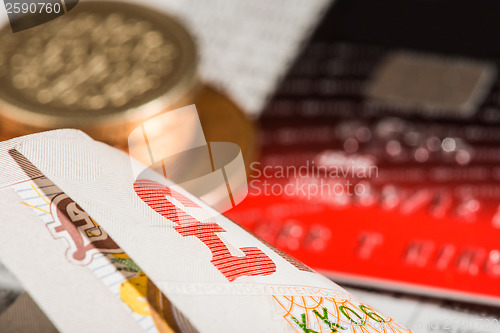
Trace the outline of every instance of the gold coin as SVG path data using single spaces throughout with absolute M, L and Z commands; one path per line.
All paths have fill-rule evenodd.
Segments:
M 154 159 L 146 149 L 141 135 L 140 140 L 135 144 L 130 140 L 128 150 L 133 157 L 168 177 L 177 181 L 186 181 L 202 176 L 207 172 L 206 159 L 206 147 L 197 147 L 201 150 L 191 147 L 190 151 L 182 151 L 182 147 L 190 147 L 192 141 L 198 134 L 188 132 L 199 130 L 196 126 L 197 120 L 191 119 L 191 115 L 184 116 L 180 115 L 170 118 L 161 119 L 163 115 L 168 114 L 169 109 L 157 117 L 152 118 L 155 126 L 148 126 L 147 137 L 147 145 L 156 152 Z M 227 142 L 234 143 L 240 147 L 247 171 L 249 166 L 257 157 L 257 146 L 256 129 L 253 121 L 247 117 L 240 107 L 223 94 L 208 85 L 202 85 L 190 103 L 195 105 L 202 128 L 205 142 Z M 169 157 L 170 150 L 182 152 Z M 165 174 L 165 164 L 169 164 L 167 168 L 172 174 Z M 194 123 L 194 126 L 183 126 L 189 123 Z M 184 156 L 179 156 L 183 153 L 189 153 Z M 176 144 L 178 149 L 172 149 Z M 161 150 L 164 144 L 166 149 Z
M 227 97 L 210 87 L 205 85 L 194 98 L 197 113 L 194 120 L 192 111 L 187 111 L 183 113 L 173 113 L 170 118 L 168 112 L 140 126 L 129 142 L 129 154 L 149 167 L 148 171 L 153 170 L 174 182 L 183 186 L 191 193 L 217 209 L 227 209 L 229 204 L 234 205 L 234 198 L 245 190 L 245 178 L 241 176 L 243 170 L 225 169 L 228 164 L 246 169 L 248 176 L 251 163 L 256 159 L 256 136 L 254 124 L 246 116 L 240 108 Z M 223 175 L 226 184 L 214 180 Z M 238 156 L 240 149 L 243 162 Z M 228 182 L 231 175 L 231 186 Z M 235 174 L 239 175 L 234 179 Z M 231 170 L 231 174 L 226 173 Z
M 29 30 L 13 34 L 7 25 L 0 32 L 0 129 L 4 136 L 16 136 L 49 129 L 68 127 L 83 129 L 95 138 L 110 143 L 123 143 L 131 130 L 140 122 L 166 109 L 172 109 L 189 101 L 197 89 L 197 57 L 194 42 L 185 29 L 169 16 L 144 7 L 128 3 L 106 2 L 82 2 L 69 13 L 57 19 Z
M 203 128 L 207 142 L 231 142 L 237 144 L 241 149 L 243 158 L 248 172 L 250 164 L 257 159 L 258 150 L 258 146 L 255 123 L 230 99 L 216 90 L 206 85 L 195 97 L 194 102 L 197 108 Z

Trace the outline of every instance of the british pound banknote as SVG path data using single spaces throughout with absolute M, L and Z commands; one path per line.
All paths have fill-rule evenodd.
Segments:
M 194 197 L 156 173 L 145 171 L 137 178 L 133 176 L 130 156 L 96 141 L 77 131 L 60 130 L 7 141 L 0 145 L 2 172 L 0 188 L 0 209 L 5 213 L 1 222 L 5 232 L 0 235 L 0 259 L 17 277 L 60 332 L 86 332 L 90 331 L 131 332 L 151 331 L 212 332 L 230 331 L 247 332 L 407 332 L 410 331 L 321 275 L 256 238 Z M 156 311 L 158 303 L 170 303 L 170 311 Z M 157 302 L 151 301 L 151 285 L 157 287 Z

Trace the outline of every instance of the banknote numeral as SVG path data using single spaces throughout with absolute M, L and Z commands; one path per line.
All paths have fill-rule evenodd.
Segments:
M 237 278 L 243 276 L 261 276 L 273 274 L 276 270 L 276 265 L 264 252 L 255 247 L 244 247 L 238 249 L 245 255 L 241 256 L 233 256 L 224 241 L 216 234 L 226 232 L 223 228 L 216 223 L 211 223 L 201 222 L 187 212 L 184 208 L 189 207 L 200 207 L 193 202 L 170 188 L 153 181 L 147 180 L 137 180 L 134 184 L 134 189 L 139 198 L 143 201 L 156 212 L 177 225 L 173 228 L 184 237 L 188 237 L 192 236 L 197 238 L 209 248 L 212 254 L 212 258 L 211 262 L 229 281 L 233 281 Z M 179 204 L 175 204 L 168 198 L 175 198 Z

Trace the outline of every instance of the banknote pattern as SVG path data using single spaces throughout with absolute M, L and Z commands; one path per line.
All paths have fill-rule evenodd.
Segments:
M 250 332 L 329 332 L 406 333 L 410 332 L 329 280 L 251 235 L 188 193 L 157 174 L 143 174 L 147 178 L 135 179 L 131 171 L 130 160 L 128 156 L 110 147 L 88 139 L 74 138 L 63 140 L 42 136 L 21 143 L 16 149 L 44 175 L 18 182 L 12 187 L 19 197 L 20 205 L 28 206 L 46 226 L 45 231 L 66 253 L 57 253 L 70 265 L 88 268 L 123 304 L 144 330 L 164 332 L 158 325 L 155 329 L 155 314 L 145 300 L 150 293 L 150 284 L 157 286 L 156 303 L 171 302 L 178 330 L 184 332 L 214 332 L 227 331 Z M 65 161 L 63 167 L 53 161 Z
M 245 255 L 241 257 L 232 256 L 227 247 L 217 235 L 226 231 L 215 223 L 203 223 L 187 213 L 183 208 L 188 207 L 201 208 L 195 202 L 175 191 L 154 181 L 139 180 L 134 183 L 134 189 L 138 196 L 159 214 L 177 224 L 174 228 L 184 237 L 193 236 L 197 238 L 210 248 L 212 255 L 211 263 L 231 282 L 241 276 L 270 275 L 276 272 L 276 265 L 265 253 L 256 248 L 239 248 Z M 384 332 L 388 330 L 400 333 L 403 327 L 393 322 L 392 318 L 384 317 L 367 306 L 354 300 L 330 297 L 296 296 L 284 296 L 272 295 L 273 299 L 286 311 L 283 317 L 293 328 L 309 333 L 320 332 L 335 332 L 339 331 L 352 332 Z
M 275 300 L 283 310 L 283 318 L 293 327 L 299 332 L 315 333 L 332 332 L 367 332 L 374 333 L 397 332 L 408 332 L 405 328 L 394 322 L 394 320 L 381 314 L 364 304 L 353 300 L 345 300 L 328 297 L 316 297 L 308 296 L 304 297 L 290 296 L 273 296 Z
M 174 198 L 182 207 L 189 207 L 202 208 L 186 197 L 173 190 L 154 181 L 143 180 L 139 180 L 134 183 L 134 189 L 138 196 L 150 207 L 161 215 L 177 224 L 174 228 L 180 234 L 184 237 L 193 236 L 197 238 L 209 248 L 212 254 L 212 258 L 211 262 L 230 282 L 241 276 L 270 275 L 276 271 L 276 265 L 265 253 L 255 247 L 247 247 L 238 249 L 244 253 L 244 256 L 233 256 L 226 245 L 217 235 L 217 233 L 227 232 L 216 223 L 204 223 L 190 215 L 180 207 L 174 204 Z
M 31 207 L 35 213 L 46 226 L 48 230 L 57 241 L 65 241 L 68 247 L 65 255 L 70 264 L 86 265 L 104 285 L 108 287 L 112 294 L 121 299 L 128 309 L 133 317 L 146 332 L 158 332 L 152 317 L 146 297 L 147 285 L 147 276 L 90 216 L 48 179 L 44 176 L 33 180 L 14 185 L 13 188 L 21 199 L 20 204 Z

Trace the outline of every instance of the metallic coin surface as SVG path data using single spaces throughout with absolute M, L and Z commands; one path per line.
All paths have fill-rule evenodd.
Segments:
M 191 37 L 181 25 L 168 16 L 147 8 L 128 3 L 106 2 L 84 2 L 68 14 L 53 21 L 23 32 L 13 34 L 6 25 L 0 32 L 0 125 L 5 136 L 20 135 L 47 129 L 66 127 L 74 127 L 83 129 L 96 138 L 109 142 L 126 136 L 128 130 L 138 122 L 185 101 L 197 84 L 197 59 L 195 46 Z
M 211 87 L 206 86 L 197 94 L 194 102 L 197 108 L 204 131 L 207 142 L 231 142 L 237 144 L 241 149 L 248 173 L 249 165 L 256 160 L 258 152 L 257 132 L 254 122 L 246 116 L 242 109 L 227 97 Z

